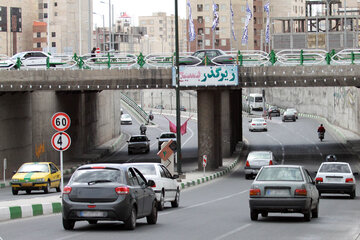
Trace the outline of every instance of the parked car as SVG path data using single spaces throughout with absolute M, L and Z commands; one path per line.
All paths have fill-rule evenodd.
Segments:
M 353 173 L 349 164 L 345 162 L 323 162 L 320 166 L 317 172 L 315 179 L 316 186 L 318 190 L 320 195 L 324 193 L 334 193 L 349 194 L 351 199 L 354 199 L 356 196 L 356 181 Z
M 252 118 L 249 122 L 249 131 L 258 131 L 256 130 L 263 131 L 267 131 L 267 123 L 265 119 L 263 118 Z
M 180 199 L 180 189 L 177 182 L 178 175 L 173 176 L 169 171 L 163 164 L 159 163 L 131 163 L 128 164 L 136 168 L 143 174 L 146 179 L 150 179 L 155 182 L 155 186 L 152 187 L 156 195 L 158 206 L 158 210 L 163 210 L 166 202 L 170 202 L 172 207 L 178 207 Z
M 187 57 L 180 57 L 179 61 L 179 65 L 205 65 L 205 63 L 205 55 L 208 60 L 206 63 L 206 65 L 225 64 L 233 64 L 236 62 L 236 58 L 230 55 L 227 55 L 226 53 L 219 49 L 207 49 L 205 50 L 199 50 L 193 53 L 191 56 Z
M 148 139 L 146 135 L 134 135 L 130 137 L 131 138 L 127 141 L 128 145 L 128 154 L 131 154 L 137 152 L 143 152 L 148 153 L 150 150 L 150 143 L 149 145 L 150 140 Z
M 276 106 L 270 106 L 268 110 L 268 116 L 280 116 L 280 111 L 278 107 Z
M 121 115 L 121 125 L 132 125 L 132 119 L 130 115 L 129 114 L 125 114 L 125 113 Z
M 152 188 L 155 183 L 151 180 L 146 180 L 139 170 L 133 167 L 120 164 L 88 164 L 80 167 L 76 170 L 69 181 L 68 185 L 64 187 L 62 199 L 62 212 L 63 226 L 65 230 L 73 230 L 76 221 L 87 221 L 91 224 L 95 224 L 99 221 L 103 220 L 112 221 L 123 221 L 126 229 L 133 230 L 136 226 L 136 219 L 146 217 L 148 224 L 156 224 L 157 220 L 157 206 L 155 193 Z
M 60 63 L 62 61 L 45 52 L 39 51 L 27 51 L 25 52 L 20 52 L 11 57 L 10 59 L 6 60 L 0 62 L 0 67 L 4 68 L 9 68 L 13 67 L 16 68 L 16 63 L 19 58 L 22 62 L 22 66 L 30 67 L 35 68 L 42 67 L 46 67 L 47 65 L 47 60 L 49 57 L 50 67 L 56 67 L 56 63 Z
M 163 105 L 157 105 L 156 104 L 155 109 L 165 109 Z
M 274 165 L 278 163 L 275 161 L 273 153 L 270 151 L 251 151 L 248 155 L 245 165 L 244 170 L 245 174 L 245 178 L 248 179 L 254 176 L 255 175 L 256 176 L 258 172 L 261 168 L 263 166 Z
M 30 163 L 25 163 L 20 167 L 11 180 L 12 192 L 13 195 L 17 195 L 20 190 L 24 191 L 28 194 L 30 194 L 32 190 L 42 190 L 47 194 L 51 188 L 56 188 L 56 191 L 59 192 L 61 191 L 60 187 L 61 173 L 58 167 L 54 163 L 50 162 L 28 162 Z
M 158 142 L 158 150 L 162 149 L 161 148 L 161 145 L 165 142 L 169 142 L 167 141 L 173 140 L 173 144 L 171 144 L 176 146 L 177 138 L 176 139 L 176 134 L 172 132 L 163 132 L 158 138 L 157 136 Z
M 186 108 L 183 106 L 181 106 L 180 109 L 180 111 L 186 111 Z
M 314 182 L 306 169 L 301 166 L 291 165 L 277 165 L 273 166 L 266 166 L 262 167 L 252 184 L 249 194 L 250 195 L 249 202 L 251 220 L 256 221 L 259 213 L 263 217 L 267 217 L 269 212 L 290 213 L 303 213 L 305 221 L 310 221 L 312 217 L 317 219 L 319 212 L 319 194 Z
M 294 108 L 287 108 L 286 111 L 290 111 L 293 112 L 297 120 L 298 118 L 298 111 Z
M 295 123 L 296 119 L 296 116 L 294 112 L 292 111 L 288 111 L 288 110 L 283 113 L 282 121 L 284 122 L 288 120 L 294 121 Z

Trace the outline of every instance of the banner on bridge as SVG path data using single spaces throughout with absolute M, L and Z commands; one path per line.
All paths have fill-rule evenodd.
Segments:
M 179 81 L 180 83 L 180 87 L 193 87 L 193 86 L 197 87 L 206 86 L 204 87 L 211 86 L 238 86 L 238 67 L 235 65 L 228 65 L 224 66 L 179 66 L 180 73 L 180 77 Z M 174 66 L 172 73 L 172 78 L 173 86 L 176 86 L 176 69 Z

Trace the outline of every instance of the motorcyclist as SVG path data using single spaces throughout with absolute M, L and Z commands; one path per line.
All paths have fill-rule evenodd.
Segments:
M 318 131 L 318 135 L 321 141 L 322 141 L 323 138 L 324 140 L 325 128 L 324 129 L 323 124 L 321 124 L 318 128 L 317 133 Z
M 147 129 L 145 125 L 146 124 L 141 124 L 140 127 L 140 132 L 142 135 L 146 135 L 146 131 Z

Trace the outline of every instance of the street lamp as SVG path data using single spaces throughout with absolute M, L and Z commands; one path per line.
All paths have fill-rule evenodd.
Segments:
M 103 47 L 102 52 L 105 52 L 105 27 L 104 14 L 99 14 L 95 12 L 92 13 L 95 14 L 102 16 L 103 22 L 102 35 L 103 33 Z
M 112 42 L 112 21 L 111 6 L 111 0 L 107 0 L 109 1 L 109 8 L 108 6 L 109 10 L 109 50 L 113 49 Z M 103 1 L 100 1 L 100 3 L 107 4 Z

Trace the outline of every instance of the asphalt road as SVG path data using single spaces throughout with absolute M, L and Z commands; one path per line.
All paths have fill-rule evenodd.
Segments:
M 77 222 L 74 231 L 66 231 L 62 229 L 61 214 L 16 220 L 0 223 L 0 237 L 4 239 L 22 239 L 26 238 L 39 240 L 46 239 L 60 240 L 69 239 L 165 239 L 194 239 L 205 240 L 212 239 L 216 240 L 225 239 L 275 239 L 279 240 L 298 239 L 343 239 L 360 240 L 360 211 L 359 196 L 352 200 L 347 195 L 324 195 L 320 201 L 319 218 L 307 222 L 303 221 L 303 214 L 288 214 L 270 213 L 268 218 L 260 218 L 255 222 L 250 220 L 248 201 L 248 192 L 252 180 L 246 180 L 243 171 L 244 160 L 240 162 L 235 171 L 227 176 L 208 183 L 181 191 L 180 207 L 176 209 L 171 208 L 168 204 L 166 209 L 159 213 L 157 225 L 148 225 L 145 219 L 138 220 L 136 231 L 126 231 L 122 223 L 114 222 L 101 222 L 96 225 L 90 225 L 86 222 Z M 282 123 L 280 118 L 273 118 L 269 123 L 267 132 L 248 132 L 247 127 L 247 121 L 243 123 L 245 137 L 250 145 L 242 154 L 241 159 L 245 159 L 248 151 L 257 150 L 272 150 L 280 163 L 288 164 L 302 164 L 311 171 L 316 171 L 327 154 L 336 154 L 339 160 L 350 162 L 353 169 L 358 167 L 358 160 L 341 145 L 328 131 L 324 142 L 319 141 L 316 134 L 317 122 L 311 119 L 301 118 L 297 121 Z M 357 186 L 358 196 L 360 192 L 359 182 Z

